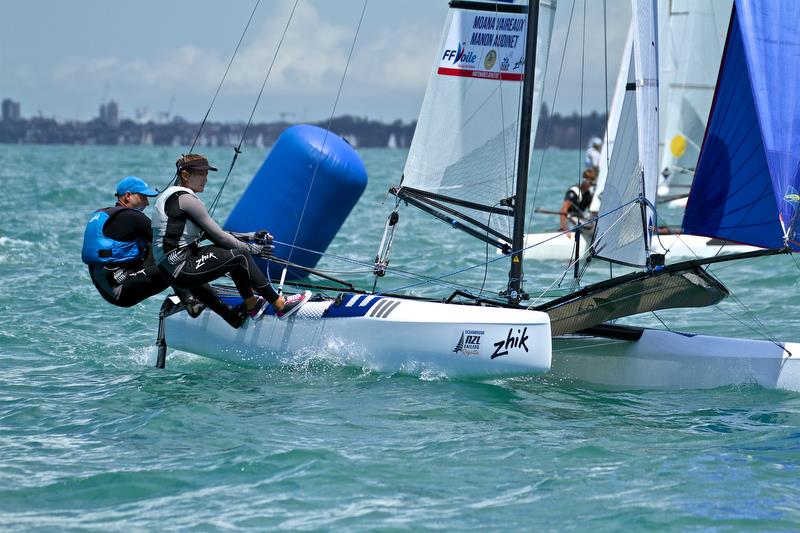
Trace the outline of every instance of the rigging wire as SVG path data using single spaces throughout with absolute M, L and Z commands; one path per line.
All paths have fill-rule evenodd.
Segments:
M 561 77 L 564 70 L 564 65 L 567 48 L 567 43 L 572 29 L 572 25 L 575 7 L 577 0 L 573 0 L 566 35 L 565 33 L 564 44 L 552 100 L 551 101 L 551 113 L 554 108 L 559 92 Z M 542 154 L 541 161 L 534 189 L 534 193 L 531 205 L 536 205 L 539 187 L 541 181 L 545 158 L 549 150 L 545 149 Z M 526 232 L 530 233 L 532 228 L 534 209 L 530 209 Z M 550 131 L 552 127 L 552 120 L 548 121 L 547 129 L 543 137 L 546 140 L 550 138 Z
M 304 202 L 300 217 L 298 221 L 292 243 L 293 245 L 296 243 L 300 228 L 302 224 L 310 195 L 321 161 L 329 132 L 336 109 L 338 105 L 342 90 L 355 47 L 360 30 L 363 22 L 364 16 L 369 0 L 364 0 L 363 6 L 350 49 L 331 112 L 320 149 L 319 153 Z M 293 251 L 295 247 L 291 247 L 287 261 L 291 261 Z
M 607 120 L 610 115 L 609 106 L 608 71 L 608 48 L 607 25 L 607 0 L 603 0 L 603 17 L 604 57 L 604 83 L 605 105 L 605 113 Z M 610 165 L 610 153 L 608 147 L 609 138 L 608 137 L 608 125 L 606 125 L 605 134 L 604 133 L 605 141 L 604 145 L 606 157 L 606 169 L 608 169 Z M 599 174 L 596 179 L 599 181 Z
M 579 261 L 586 255 L 591 248 L 587 246 L 587 249 L 576 259 L 570 262 L 570 263 L 559 277 L 538 296 L 527 308 L 530 309 L 547 293 L 558 283 L 559 283 L 574 266 Z M 601 238 L 626 216 L 638 202 L 638 198 L 625 203 L 602 216 L 607 216 L 627 206 L 627 208 L 623 214 L 615 221 L 608 228 L 600 237 Z M 579 227 L 595 222 L 602 217 L 596 217 L 579 225 Z M 569 232 L 569 230 L 556 235 L 559 236 Z M 536 244 L 541 244 L 547 241 L 543 241 Z
M 236 56 L 252 21 L 256 11 L 260 4 L 260 0 L 256 0 L 255 4 L 235 48 L 232 54 L 214 95 L 189 149 L 188 153 L 192 153 L 204 127 L 217 98 L 226 79 L 233 62 Z M 177 170 L 175 174 L 162 190 L 167 188 L 169 184 L 177 179 Z
M 580 74 L 580 93 L 579 116 L 579 135 L 578 140 L 579 142 L 578 157 L 577 185 L 580 191 L 582 175 L 581 170 L 582 166 L 581 155 L 581 149 L 583 146 L 583 123 L 585 72 L 586 38 L 586 0 L 583 0 L 582 27 L 581 69 Z
M 288 18 L 268 69 L 261 86 L 260 90 L 253 106 L 249 117 L 237 147 L 234 147 L 234 155 L 226 175 L 220 188 L 210 206 L 209 211 L 210 216 L 214 216 L 213 215 L 223 191 L 231 174 L 238 157 L 242 152 L 241 148 L 243 144 L 266 85 L 274 66 L 297 7 L 299 0 L 295 0 L 294 4 Z

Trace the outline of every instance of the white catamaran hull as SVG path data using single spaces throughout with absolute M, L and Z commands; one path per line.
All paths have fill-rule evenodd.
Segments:
M 712 257 L 718 254 L 729 254 L 758 250 L 754 247 L 730 243 L 722 247 L 722 241 L 701 236 L 668 234 L 654 236 L 651 242 L 654 253 L 665 253 L 668 249 L 667 258 L 668 263 L 677 260 Z M 554 233 L 526 234 L 524 258 L 528 260 L 569 262 L 574 258 L 575 250 L 574 233 Z M 581 232 L 580 254 L 584 254 L 591 242 L 591 232 Z
M 184 310 L 164 318 L 165 339 L 169 347 L 232 363 L 250 365 L 274 365 L 289 361 L 295 356 L 327 354 L 351 364 L 364 365 L 383 371 L 401 371 L 440 370 L 450 376 L 473 376 L 545 372 L 551 367 L 551 340 L 549 318 L 545 313 L 522 310 L 439 303 L 374 296 L 347 294 L 337 305 L 331 300 L 307 303 L 294 315 L 284 320 L 269 314 L 257 321 L 248 321 L 239 329 L 233 329 L 214 313 L 207 311 L 193 320 Z
M 552 375 L 615 388 L 652 389 L 700 389 L 743 384 L 757 384 L 764 387 L 800 391 L 800 343 L 775 343 L 767 341 L 684 334 L 659 330 L 631 328 L 633 332 L 642 332 L 639 340 L 625 340 L 603 337 L 575 335 L 554 338 Z

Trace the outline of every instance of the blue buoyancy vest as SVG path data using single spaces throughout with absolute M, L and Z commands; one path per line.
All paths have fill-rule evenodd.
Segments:
M 129 208 L 119 206 L 96 211 L 90 219 L 85 230 L 82 251 L 82 261 L 89 265 L 100 264 L 124 263 L 140 259 L 145 251 L 145 243 L 138 240 L 130 241 L 117 241 L 106 236 L 103 232 L 104 224 L 118 212 Z

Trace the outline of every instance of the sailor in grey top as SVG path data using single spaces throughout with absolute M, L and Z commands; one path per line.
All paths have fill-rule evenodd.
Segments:
M 284 301 L 270 285 L 250 254 L 261 254 L 264 249 L 262 245 L 242 242 L 222 229 L 210 216 L 196 193 L 203 191 L 208 177 L 208 170 L 214 170 L 202 156 L 190 154 L 178 160 L 178 173 L 181 186 L 171 186 L 163 192 L 156 203 L 152 222 L 153 234 L 153 254 L 157 265 L 173 285 L 183 288 L 189 288 L 212 281 L 226 274 L 232 278 L 249 311 L 263 305 L 255 296 L 253 291 L 262 296 L 280 312 L 284 306 Z M 201 246 L 199 242 L 206 238 L 214 244 Z

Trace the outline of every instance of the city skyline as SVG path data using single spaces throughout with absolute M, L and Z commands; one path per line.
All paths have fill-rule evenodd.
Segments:
M 100 105 L 112 100 L 119 104 L 119 117 L 155 121 L 177 115 L 191 121 L 199 120 L 206 111 L 254 4 L 220 5 L 209 0 L 194 2 L 180 0 L 163 5 L 152 0 L 144 0 L 135 6 L 117 4 L 110 19 L 107 4 L 92 0 L 75 5 L 34 1 L 12 4 L 0 24 L 0 60 L 5 65 L 4 96 L 21 103 L 23 117 L 44 116 L 62 120 L 88 120 L 95 116 Z M 373 1 L 368 4 L 335 115 L 363 116 L 382 121 L 415 120 L 418 112 L 447 11 L 447 1 L 413 0 L 401 3 Z M 354 2 L 300 1 L 254 119 L 258 121 L 311 121 L 329 117 L 363 4 Z M 553 111 L 568 114 L 574 111 L 604 111 L 606 98 L 602 65 L 608 63 L 608 78 L 613 81 L 630 14 L 627 0 L 609 0 L 607 10 L 608 58 L 603 54 L 603 4 L 590 1 L 583 21 L 583 1 L 560 0 L 555 18 L 545 100 Z M 213 118 L 220 121 L 246 121 L 294 2 L 287 0 L 261 2 L 213 110 Z M 552 96 L 562 52 L 566 55 L 557 102 L 553 105 Z M 583 23 L 594 31 L 583 38 Z M 564 43 L 571 18 L 572 24 L 565 51 Z

